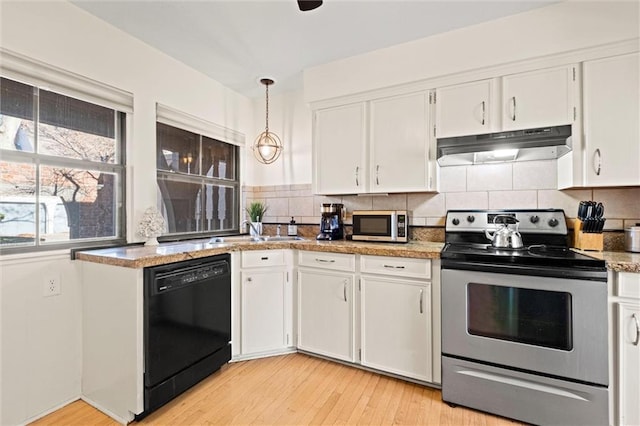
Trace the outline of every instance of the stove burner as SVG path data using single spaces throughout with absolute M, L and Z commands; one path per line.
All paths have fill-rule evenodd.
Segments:
M 505 254 L 507 254 L 515 252 L 527 251 L 527 247 L 512 248 L 510 247 L 495 247 L 489 244 L 486 248 L 487 251 Z

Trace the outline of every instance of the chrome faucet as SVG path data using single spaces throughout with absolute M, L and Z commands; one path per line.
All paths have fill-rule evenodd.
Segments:
M 244 220 L 241 225 L 249 224 L 249 225 L 254 232 L 257 237 L 261 236 L 261 234 L 260 230 L 255 227 L 252 222 L 248 221 L 249 220 Z

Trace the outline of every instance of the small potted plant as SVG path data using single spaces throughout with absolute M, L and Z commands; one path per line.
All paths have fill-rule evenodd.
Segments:
M 268 206 L 261 202 L 254 201 L 245 209 L 250 219 L 250 236 L 260 236 L 262 233 L 262 221 L 267 210 Z

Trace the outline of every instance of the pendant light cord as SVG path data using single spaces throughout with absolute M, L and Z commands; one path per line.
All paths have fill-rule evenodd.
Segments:
M 269 132 L 269 129 L 268 125 L 269 121 L 269 84 L 265 84 L 266 90 L 266 114 L 265 131 L 268 135 Z

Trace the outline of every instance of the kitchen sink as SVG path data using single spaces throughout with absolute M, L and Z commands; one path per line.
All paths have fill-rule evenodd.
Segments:
M 296 236 L 261 236 L 257 237 L 251 236 L 232 236 L 228 237 L 213 237 L 208 243 L 239 243 L 254 242 L 258 243 L 263 242 L 278 242 L 297 241 L 304 240 L 304 238 Z

